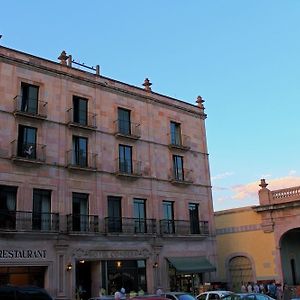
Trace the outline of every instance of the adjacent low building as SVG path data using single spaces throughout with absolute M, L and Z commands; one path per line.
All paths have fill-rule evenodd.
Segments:
M 228 286 L 228 288 L 239 291 L 242 283 L 253 282 L 267 283 L 271 281 L 292 286 L 300 285 L 300 244 L 299 239 L 300 217 L 300 187 L 294 187 L 272 191 L 267 188 L 267 184 L 263 178 L 260 183 L 259 198 L 259 205 L 251 207 L 238 208 L 215 212 L 215 218 L 217 242 L 218 264 L 218 270 L 219 280 Z
M 215 279 L 216 247 L 205 125 L 205 116 L 202 97 L 198 97 L 196 106 L 152 91 L 150 81 L 146 79 L 141 89 L 100 75 L 100 68 L 78 65 L 71 56 L 62 51 L 58 63 L 0 46 L 0 265 L 0 284 L 34 284 L 44 287 L 57 299 L 85 298 L 99 295 L 100 291 L 111 294 L 122 286 L 128 291 L 141 289 L 152 293 L 159 287 L 163 289 L 187 289 Z

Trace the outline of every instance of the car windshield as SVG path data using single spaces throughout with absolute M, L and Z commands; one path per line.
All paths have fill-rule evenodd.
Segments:
M 195 299 L 192 295 L 186 294 L 181 294 L 177 296 L 179 299 L 180 300 L 195 300 Z

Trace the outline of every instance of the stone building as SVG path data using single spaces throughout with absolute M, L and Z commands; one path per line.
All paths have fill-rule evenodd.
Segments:
M 100 291 L 110 294 L 123 286 L 127 292 L 140 289 L 153 293 L 158 287 L 165 289 L 189 289 L 214 279 L 216 258 L 212 201 L 205 126 L 205 116 L 202 97 L 198 97 L 196 106 L 152 91 L 150 81 L 146 79 L 141 89 L 100 75 L 100 68 L 80 65 L 63 51 L 59 57 L 59 63 L 0 46 L 0 272 L 0 284 L 34 284 L 45 287 L 55 299 L 85 298 L 99 295 Z
M 215 212 L 215 221 L 217 241 L 218 267 L 218 275 L 220 281 L 229 284 L 227 287 L 240 292 L 241 282 L 257 282 L 266 283 L 273 281 L 280 283 L 285 283 L 289 286 L 295 286 L 300 285 L 300 241 L 299 237 L 300 219 L 300 187 L 293 187 L 271 191 L 267 188 L 267 184 L 263 178 L 260 183 L 259 198 L 259 205 L 251 207 L 238 208 Z

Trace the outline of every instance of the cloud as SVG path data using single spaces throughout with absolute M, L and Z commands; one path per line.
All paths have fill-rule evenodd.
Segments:
M 235 174 L 233 173 L 235 172 L 226 172 L 219 174 L 211 177 L 212 182 L 214 180 L 216 180 L 223 179 L 227 177 L 229 177 Z
M 258 190 L 260 189 L 259 185 L 259 181 L 255 182 L 253 182 L 243 185 L 232 186 L 232 190 L 233 192 L 232 199 L 237 200 L 245 200 L 251 198 L 259 199 L 258 198 Z M 283 177 L 274 179 L 270 179 L 266 181 L 268 184 L 268 188 L 271 190 L 275 190 L 279 189 L 292 187 L 296 186 L 300 186 L 300 176 L 295 176 L 290 175 Z

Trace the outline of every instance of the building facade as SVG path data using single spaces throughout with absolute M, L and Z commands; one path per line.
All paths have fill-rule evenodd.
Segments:
M 202 283 L 214 280 L 216 260 L 215 235 L 205 125 L 205 116 L 202 97 L 198 97 L 196 106 L 153 92 L 149 80 L 145 80 L 142 89 L 100 75 L 99 67 L 79 66 L 63 51 L 59 57 L 60 62 L 54 62 L 0 46 L 0 268 L 0 284 L 34 284 L 44 287 L 57 299 L 87 298 L 91 296 L 98 296 L 100 291 L 110 294 L 123 286 L 127 292 L 141 289 L 152 293 L 159 287 L 165 289 L 189 289 Z
M 260 183 L 259 198 L 259 205 L 251 207 L 247 207 L 215 212 L 215 218 L 217 242 L 218 264 L 218 270 L 219 280 L 228 284 L 228 287 L 239 292 L 242 282 L 257 282 L 266 283 L 272 281 L 290 286 L 292 291 L 294 287 L 300 285 L 300 244 L 299 240 L 300 216 L 300 187 L 293 187 L 271 191 L 267 188 L 267 184 L 263 178 Z

